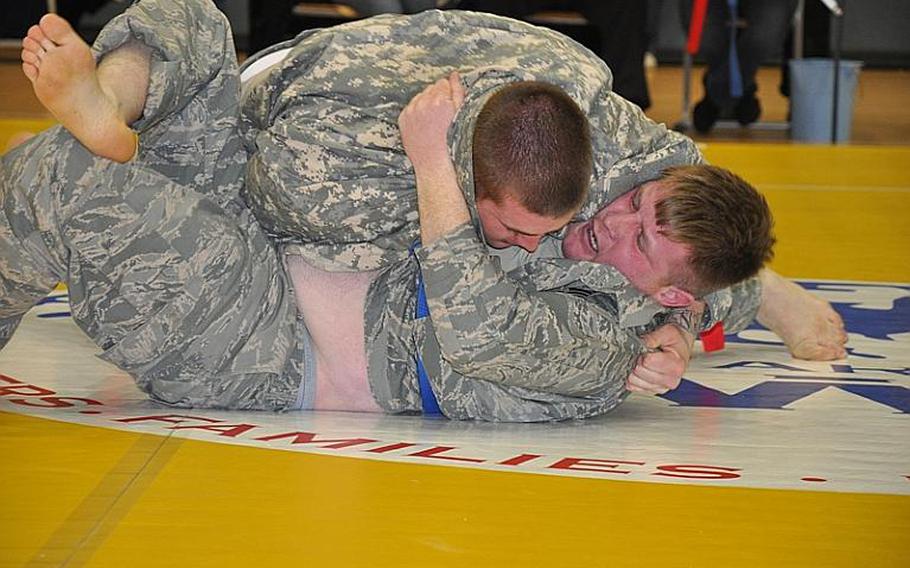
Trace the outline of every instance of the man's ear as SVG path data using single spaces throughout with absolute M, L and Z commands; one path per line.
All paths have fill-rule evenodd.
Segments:
M 695 301 L 694 295 L 674 285 L 661 287 L 654 296 L 654 299 L 664 307 L 676 308 L 687 307 Z

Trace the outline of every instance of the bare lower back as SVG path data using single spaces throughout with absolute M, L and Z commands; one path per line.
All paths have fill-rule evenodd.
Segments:
M 311 336 L 316 357 L 316 389 L 315 408 L 320 409 L 381 412 L 368 387 L 363 314 L 365 296 L 376 272 L 328 272 L 315 268 L 298 256 L 287 255 L 286 264 L 293 283 L 299 315 L 303 317 Z

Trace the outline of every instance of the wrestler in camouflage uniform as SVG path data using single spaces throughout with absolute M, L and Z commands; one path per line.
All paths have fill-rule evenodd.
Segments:
M 485 98 L 500 84 L 521 79 L 549 80 L 565 88 L 591 117 L 595 146 L 595 182 L 584 215 L 671 165 L 700 159 L 690 141 L 646 120 L 635 108 L 609 92 L 609 71 L 591 54 L 558 34 L 492 16 L 454 12 L 382 17 L 301 35 L 283 65 L 254 79 L 243 98 L 243 118 L 238 117 L 239 84 L 230 31 L 222 15 L 206 2 L 145 0 L 108 24 L 94 47 L 99 56 L 133 37 L 153 48 L 149 95 L 142 118 L 133 125 L 142 139 L 137 160 L 125 165 L 94 157 L 60 127 L 51 129 L 3 157 L 0 185 L 0 347 L 7 342 L 23 312 L 62 279 L 69 284 L 74 319 L 104 351 L 100 356 L 129 372 L 153 399 L 178 406 L 277 409 L 301 408 L 303 364 L 309 347 L 280 255 L 299 254 L 318 266 L 343 270 L 382 268 L 366 299 L 365 325 L 370 384 L 377 402 L 390 413 L 421 410 L 415 361 L 420 356 L 444 415 L 454 418 L 530 421 L 592 416 L 610 410 L 624 398 L 624 382 L 644 348 L 636 336 L 673 317 L 634 292 L 617 272 L 605 266 L 543 257 L 512 268 L 507 277 L 468 225 L 410 256 L 407 251 L 418 233 L 413 174 L 401 148 L 396 123 L 399 111 L 421 88 L 455 68 L 464 74 L 469 96 L 450 133 L 451 155 L 473 212 L 470 139 L 473 121 Z M 735 289 L 736 307 L 731 311 L 730 291 L 718 296 L 706 321 L 725 315 L 728 328 L 742 327 L 756 312 L 759 296 L 754 281 Z M 423 278 L 430 318 L 417 319 L 419 275 Z M 241 189 L 273 241 L 268 239 L 240 198 Z M 239 131 L 253 156 L 248 166 Z

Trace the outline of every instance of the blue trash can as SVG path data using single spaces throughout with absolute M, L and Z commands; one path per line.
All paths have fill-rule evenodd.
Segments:
M 833 59 L 814 58 L 794 59 L 789 62 L 791 89 L 790 99 L 791 107 L 791 139 L 804 142 L 831 143 L 834 82 L 834 63 Z M 839 92 L 836 139 L 838 143 L 849 142 L 855 92 L 862 63 L 858 61 L 840 60 Z

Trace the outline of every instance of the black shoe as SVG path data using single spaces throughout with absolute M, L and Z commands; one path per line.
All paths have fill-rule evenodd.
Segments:
M 694 128 L 701 134 L 707 133 L 712 129 L 718 118 L 720 111 L 719 107 L 706 97 L 696 104 L 692 112 L 692 117 Z
M 739 99 L 735 106 L 734 113 L 738 122 L 744 127 L 755 122 L 761 116 L 761 107 L 757 98 L 753 95 L 748 95 Z

